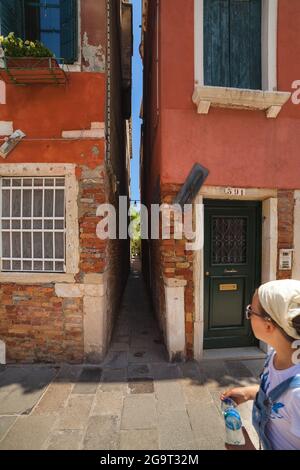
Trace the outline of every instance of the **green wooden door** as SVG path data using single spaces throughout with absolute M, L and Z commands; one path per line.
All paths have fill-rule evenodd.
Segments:
M 258 344 L 251 331 L 250 323 L 245 319 L 244 311 L 246 306 L 250 303 L 254 290 L 260 284 L 261 260 L 261 203 L 251 202 L 244 203 L 233 201 L 218 201 L 206 200 L 205 205 L 205 241 L 204 272 L 205 276 L 204 293 L 205 326 L 204 341 L 204 349 L 217 348 L 242 347 Z

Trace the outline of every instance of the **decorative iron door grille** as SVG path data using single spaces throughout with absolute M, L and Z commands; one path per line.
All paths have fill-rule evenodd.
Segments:
M 212 222 L 212 265 L 245 264 L 247 259 L 247 218 L 243 217 L 213 217 Z

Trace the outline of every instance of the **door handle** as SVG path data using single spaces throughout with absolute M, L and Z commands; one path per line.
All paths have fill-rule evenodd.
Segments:
M 233 274 L 238 273 L 238 271 L 233 269 L 231 270 L 226 269 L 225 268 L 224 273 L 229 274 Z

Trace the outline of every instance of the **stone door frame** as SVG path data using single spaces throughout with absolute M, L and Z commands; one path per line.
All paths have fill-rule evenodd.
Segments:
M 246 189 L 244 196 L 230 196 L 225 193 L 225 187 L 204 186 L 196 197 L 195 204 L 203 204 L 203 199 L 252 201 L 262 201 L 262 266 L 261 279 L 263 283 L 276 279 L 277 271 L 278 241 L 278 197 L 277 190 L 269 189 L 255 189 L 257 188 Z M 194 360 L 201 360 L 203 356 L 204 324 L 204 248 L 195 252 L 193 265 L 195 313 L 194 326 Z M 261 342 L 260 347 L 265 351 L 267 346 Z M 204 240 L 204 225 L 200 228 Z

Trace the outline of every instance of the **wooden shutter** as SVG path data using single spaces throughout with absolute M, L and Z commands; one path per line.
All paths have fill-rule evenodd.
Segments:
M 261 89 L 261 76 L 262 72 L 261 61 L 261 17 L 262 7 L 261 0 L 204 0 L 204 81 L 205 85 L 230 87 L 250 89 Z
M 66 63 L 73 63 L 77 58 L 77 42 L 78 38 L 77 27 L 77 4 L 77 0 L 60 0 L 61 20 L 61 55 L 65 62 Z
M 230 86 L 229 39 L 229 0 L 205 0 L 204 3 L 204 81 L 205 85 L 218 86 Z
M 262 9 L 261 0 L 230 0 L 230 82 L 232 87 L 251 89 L 261 89 L 262 83 L 261 76 L 262 72 L 261 65 L 261 13 Z
M 0 35 L 7 36 L 10 32 L 14 32 L 16 36 L 22 36 L 23 24 L 23 20 L 22 11 L 23 13 L 22 4 L 22 0 L 0 0 Z

